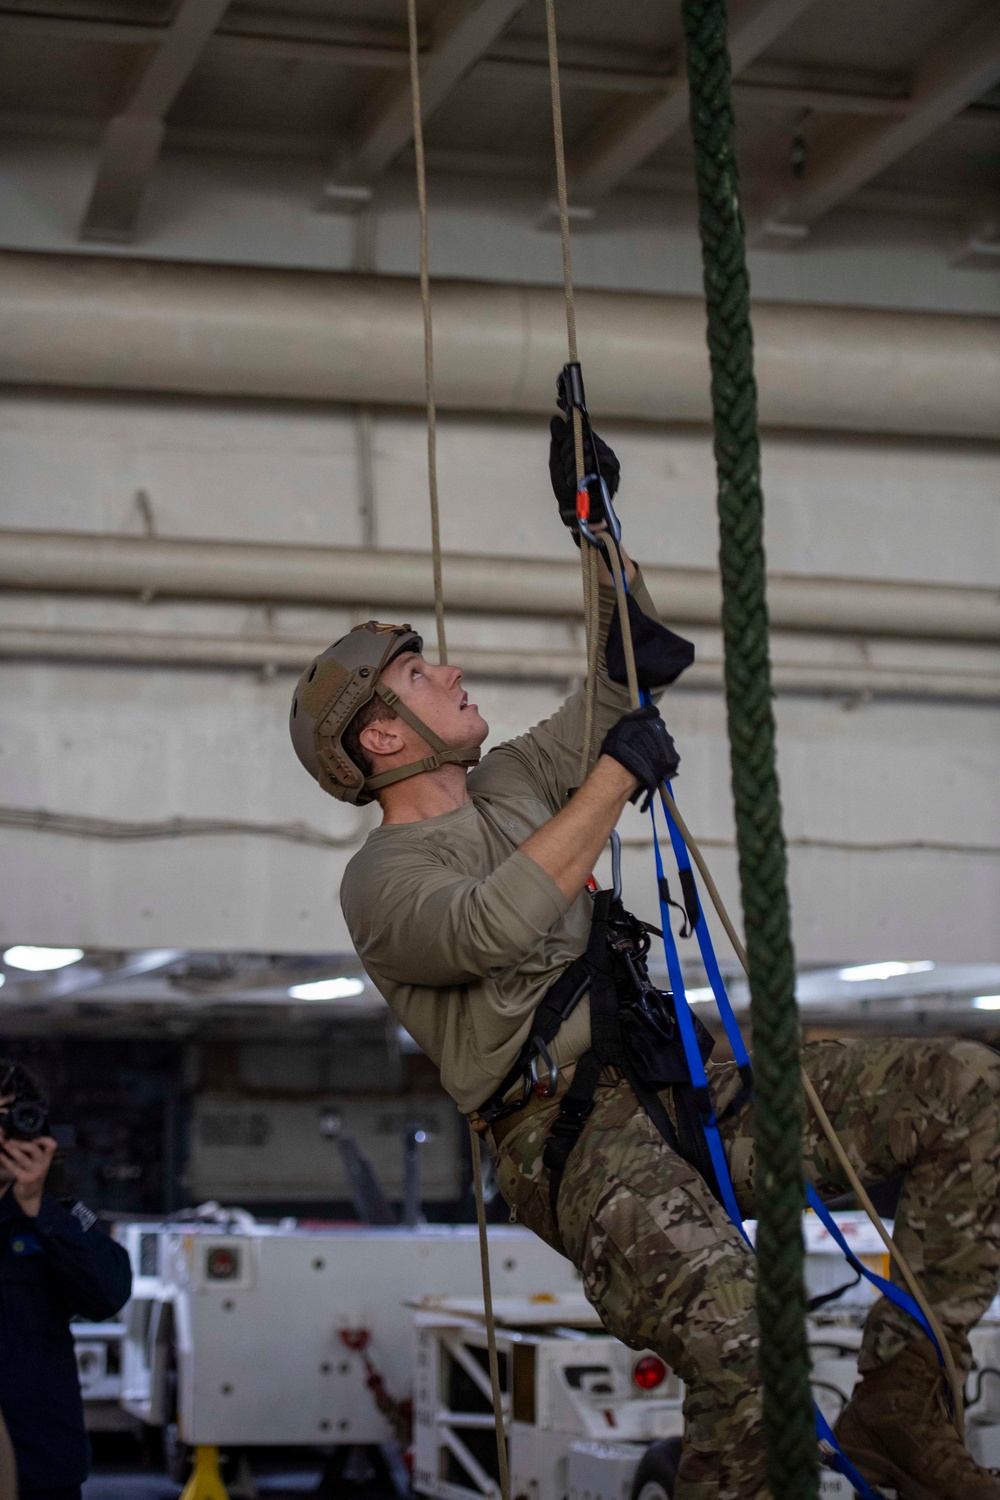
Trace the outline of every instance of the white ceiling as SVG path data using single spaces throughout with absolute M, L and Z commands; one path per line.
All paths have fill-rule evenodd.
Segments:
M 316 207 L 343 211 L 377 198 L 387 174 L 412 151 L 403 0 L 287 0 L 271 8 L 212 0 L 45 0 L 5 0 L 0 7 L 0 127 L 7 140 L 76 141 L 97 149 L 93 177 L 77 229 L 82 247 L 143 242 L 142 200 L 167 155 L 201 153 L 224 159 L 235 184 L 249 156 L 268 157 L 300 182 L 303 161 L 315 163 L 321 190 Z M 735 102 L 746 207 L 754 241 L 794 248 L 820 235 L 846 209 L 884 219 L 902 214 L 949 221 L 959 263 L 988 270 L 998 267 L 997 195 L 1000 177 L 1000 9 L 990 0 L 836 0 L 745 0 L 732 6 L 730 29 L 737 74 Z M 693 217 L 692 153 L 687 129 L 680 10 L 678 1 L 620 0 L 612 7 L 594 0 L 562 1 L 559 12 L 571 197 L 576 205 L 612 222 L 629 193 L 677 199 Z M 421 9 L 426 131 L 431 178 L 458 174 L 482 185 L 512 179 L 536 181 L 547 194 L 553 172 L 542 0 L 454 0 Z M 217 172 L 203 191 L 226 191 Z

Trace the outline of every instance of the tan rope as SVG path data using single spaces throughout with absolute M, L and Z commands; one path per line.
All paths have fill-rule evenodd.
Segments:
M 444 610 L 436 441 L 436 407 L 434 385 L 433 330 L 429 274 L 429 244 L 425 160 L 421 105 L 416 0 L 407 0 L 411 93 L 420 229 L 419 239 L 420 285 L 423 314 L 429 486 L 435 615 L 440 664 L 447 662 Z M 485 1321 L 500 1483 L 500 1500 L 510 1500 L 509 1472 L 497 1352 L 479 1138 L 470 1122 L 470 1138 L 479 1240 Z
M 483 1189 L 480 1139 L 470 1121 L 469 1127 L 480 1251 L 486 1333 L 499 1471 L 501 1500 L 510 1500 L 509 1470 L 504 1421 L 503 1402 L 500 1386 L 495 1322 L 492 1297 L 488 1239 Z M 508 1368 L 508 1382 L 512 1381 L 512 1372 Z
M 445 630 L 437 462 L 437 441 L 433 346 L 433 329 L 429 274 L 429 245 L 425 158 L 422 118 L 416 0 L 407 0 L 411 94 L 419 218 L 419 277 L 423 316 L 425 383 L 427 415 L 428 480 L 429 486 L 433 577 L 439 662 L 443 664 L 448 661 Z
M 585 720 L 581 748 L 579 779 L 581 786 L 589 774 L 594 733 L 595 699 L 591 691 L 591 685 L 596 683 L 595 633 L 592 628 L 594 579 L 588 560 L 589 548 L 581 539 L 580 550 L 581 554 L 586 673 L 585 682 Z
M 569 223 L 567 180 L 555 11 L 555 0 L 545 0 L 546 28 L 558 207 L 569 360 L 576 363 L 579 359 Z M 584 729 L 580 778 L 585 779 L 591 768 L 596 711 L 597 627 L 599 611 L 597 568 L 598 560 L 593 548 L 581 541 L 581 560 L 587 656 L 587 674 Z M 580 412 L 572 407 L 571 418 L 573 428 L 577 484 L 581 482 L 585 473 L 582 420 Z
M 574 362 L 579 358 L 578 352 L 569 222 L 567 180 L 555 11 L 555 0 L 545 0 L 547 44 L 555 156 L 555 164 L 566 312 L 569 359 Z M 582 435 L 577 457 L 578 477 L 582 476 Z
M 598 569 L 599 560 L 594 548 L 587 543 L 581 542 L 587 672 L 585 695 L 585 717 L 581 756 L 581 785 L 592 769 L 595 751 L 596 697 L 599 644 L 599 615 L 600 607 Z
M 617 544 L 610 533 L 606 533 L 604 538 L 609 554 L 609 565 L 615 590 L 619 617 L 622 623 L 622 634 L 628 689 L 632 709 L 638 708 L 641 702 L 631 628 L 628 613 L 627 595 L 621 553 Z

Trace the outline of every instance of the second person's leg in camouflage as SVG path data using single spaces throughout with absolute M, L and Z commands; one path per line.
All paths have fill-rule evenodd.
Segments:
M 904 1174 L 893 1234 L 938 1315 L 961 1368 L 969 1369 L 968 1332 L 995 1296 L 1000 1278 L 1000 1056 L 974 1042 L 877 1039 L 815 1043 L 803 1048 L 803 1063 L 858 1173 L 867 1186 Z M 882 1297 L 867 1318 L 859 1365 L 864 1377 L 835 1430 L 847 1453 L 869 1479 L 895 1487 L 905 1500 L 1000 1500 L 1000 1480 L 973 1463 L 951 1419 L 936 1353 L 914 1318 Z M 745 1213 L 753 1213 L 753 1110 L 749 1105 L 723 1126 L 736 1189 Z M 839 1194 L 850 1187 L 820 1127 L 807 1110 L 804 1150 L 806 1173 L 821 1195 Z M 735 1085 L 731 1069 L 718 1070 L 723 1095 Z M 893 1281 L 902 1281 L 893 1265 Z

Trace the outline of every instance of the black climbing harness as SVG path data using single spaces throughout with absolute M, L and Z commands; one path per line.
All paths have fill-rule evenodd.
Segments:
M 510 1072 L 478 1112 L 489 1125 L 523 1108 L 532 1094 L 551 1098 L 556 1091 L 557 1070 L 548 1051 L 559 1030 L 586 994 L 590 1000 L 591 1046 L 579 1059 L 544 1148 L 543 1162 L 549 1173 L 550 1202 L 555 1220 L 560 1187 L 568 1158 L 595 1106 L 596 1091 L 603 1069 L 613 1068 L 624 1078 L 663 1139 L 701 1174 L 721 1203 L 722 1197 L 705 1134 L 705 1121 L 713 1109 L 708 1090 L 693 1086 L 671 991 L 658 990 L 650 978 L 646 961 L 653 929 L 626 910 L 612 889 L 594 892 L 591 930 L 587 950 L 564 971 L 535 1011 L 531 1032 Z M 710 1056 L 714 1043 L 703 1023 L 692 1017 L 702 1062 Z M 739 1108 L 747 1097 L 744 1089 L 730 1108 Z M 672 1112 L 664 1103 L 660 1092 L 669 1092 Z

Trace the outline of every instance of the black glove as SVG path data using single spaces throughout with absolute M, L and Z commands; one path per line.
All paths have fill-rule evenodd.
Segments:
M 573 423 L 560 415 L 552 416 L 550 424 L 551 435 L 549 465 L 552 486 L 564 524 L 575 530 L 577 522 L 576 502 L 577 480 Z M 598 468 L 612 499 L 617 492 L 620 481 L 620 465 L 614 451 L 594 432 L 593 443 L 584 435 L 584 451 L 585 473 L 595 473 Z M 598 484 L 594 483 L 589 486 L 590 498 L 589 524 L 595 525 L 605 520 Z
M 655 706 L 644 706 L 625 715 L 613 726 L 603 741 L 600 753 L 614 758 L 639 781 L 640 786 L 629 800 L 636 802 L 643 792 L 647 794 L 641 810 L 646 811 L 653 796 L 663 781 L 673 778 L 679 769 L 680 759 L 675 744 Z

